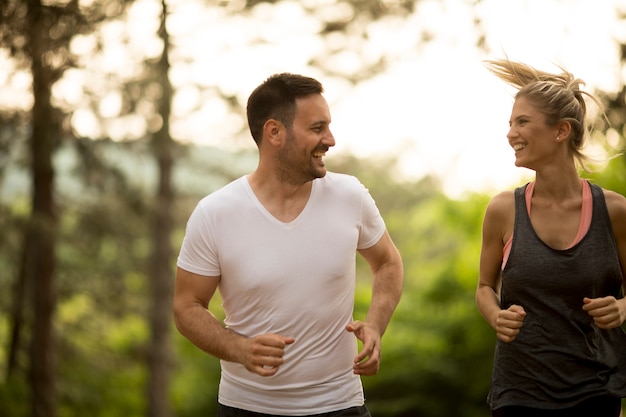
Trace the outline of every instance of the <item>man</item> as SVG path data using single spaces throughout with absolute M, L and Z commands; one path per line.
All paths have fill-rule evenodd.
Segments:
M 326 171 L 323 157 L 335 141 L 330 129 L 331 117 L 321 84 L 316 79 L 284 73 L 272 76 L 254 90 L 248 101 L 247 112 L 250 131 L 259 149 L 259 162 L 256 170 L 206 197 L 200 202 L 190 217 L 178 261 L 174 301 L 175 322 L 180 332 L 203 351 L 220 359 L 222 369 L 218 400 L 218 416 L 369 416 L 364 400 L 360 375 L 376 375 L 381 357 L 381 338 L 401 296 L 403 277 L 401 258 L 367 189 L 355 177 Z M 373 275 L 372 301 L 364 321 L 353 321 L 355 278 L 355 255 L 357 251 L 367 260 Z M 208 305 L 218 287 L 226 316 L 224 327 L 208 310 Z M 363 342 L 359 352 L 355 337 Z

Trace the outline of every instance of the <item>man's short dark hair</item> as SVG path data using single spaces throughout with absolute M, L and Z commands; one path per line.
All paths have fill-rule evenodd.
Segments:
M 288 73 L 279 73 L 269 77 L 251 93 L 247 103 L 247 119 L 251 134 L 256 143 L 260 145 L 263 133 L 263 126 L 268 119 L 275 119 L 284 124 L 287 128 L 291 128 L 295 114 L 296 106 L 296 99 L 323 92 L 322 83 L 312 78 L 300 75 Z

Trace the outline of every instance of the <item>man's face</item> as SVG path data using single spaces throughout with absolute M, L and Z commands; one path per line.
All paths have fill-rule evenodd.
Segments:
M 287 136 L 285 142 L 278 155 L 277 160 L 278 164 L 277 168 L 281 171 L 283 176 L 291 182 L 306 182 L 318 178 L 324 177 L 326 173 L 324 158 L 326 151 L 336 143 L 329 127 L 331 120 L 328 104 L 322 95 L 315 94 L 296 100 L 296 110 L 291 129 L 287 129 Z

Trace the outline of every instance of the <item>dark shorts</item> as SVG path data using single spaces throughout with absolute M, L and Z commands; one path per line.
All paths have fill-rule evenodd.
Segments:
M 495 417 L 571 417 L 583 416 L 602 417 L 619 417 L 621 410 L 621 399 L 612 397 L 597 397 L 585 401 L 577 406 L 565 409 L 550 410 L 533 408 L 520 406 L 505 406 L 492 411 L 492 416 Z
M 285 417 L 283 416 L 273 415 L 249 411 L 226 406 L 218 403 L 217 417 Z M 365 405 L 358 407 L 352 407 L 347 409 L 336 411 L 312 415 L 304 416 L 302 417 L 372 417 Z

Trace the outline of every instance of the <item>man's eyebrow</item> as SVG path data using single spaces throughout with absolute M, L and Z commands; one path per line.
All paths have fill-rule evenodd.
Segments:
M 330 122 L 326 120 L 315 120 L 317 121 L 312 121 L 308 126 L 315 127 L 321 126 L 328 125 Z

